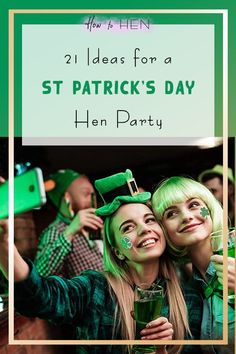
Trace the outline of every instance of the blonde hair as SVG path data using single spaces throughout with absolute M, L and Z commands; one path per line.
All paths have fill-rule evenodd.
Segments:
M 131 311 L 133 311 L 134 293 L 133 289 L 134 283 L 129 273 L 129 269 L 125 261 L 118 259 L 114 252 L 115 243 L 113 231 L 111 227 L 111 221 L 115 214 L 114 215 L 105 219 L 104 230 L 104 263 L 105 275 L 109 283 L 111 296 L 118 302 L 118 306 L 116 309 L 116 313 L 115 324 L 118 320 L 118 328 L 120 325 L 122 338 L 132 340 L 135 338 L 135 322 L 131 315 Z M 169 321 L 172 323 L 174 332 L 174 339 L 184 339 L 185 333 L 191 334 L 187 318 L 187 309 L 185 301 L 174 266 L 171 260 L 166 257 L 165 253 L 160 257 L 159 276 L 167 280 L 167 295 L 169 306 Z M 176 345 L 169 347 L 168 352 L 170 353 L 180 353 L 181 347 Z M 131 347 L 128 347 L 128 351 L 131 352 Z M 115 328 L 112 334 L 115 335 Z M 110 240 L 111 244 L 107 241 Z
M 209 190 L 205 186 L 198 182 L 190 178 L 183 177 L 179 176 L 175 176 L 167 179 L 162 182 L 157 188 L 152 197 L 152 208 L 157 219 L 161 224 L 165 210 L 172 205 L 188 200 L 192 198 L 197 198 L 203 201 L 207 207 L 209 211 L 212 222 L 212 232 L 219 230 L 223 228 L 223 212 L 222 208 L 220 204 Z M 178 247 L 174 245 L 170 239 L 168 234 L 165 231 L 165 234 L 169 248 L 170 253 L 176 256 L 183 256 L 187 254 L 187 247 Z

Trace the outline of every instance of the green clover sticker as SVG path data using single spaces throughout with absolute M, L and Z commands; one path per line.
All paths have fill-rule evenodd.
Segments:
M 200 210 L 200 212 L 201 216 L 206 218 L 209 214 L 209 210 L 205 207 L 202 207 Z
M 131 241 L 129 237 L 126 236 L 122 238 L 121 242 L 122 246 L 126 249 L 131 249 L 132 247 L 133 246 Z

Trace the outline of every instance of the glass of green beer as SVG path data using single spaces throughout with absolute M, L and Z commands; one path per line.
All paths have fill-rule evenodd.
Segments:
M 211 242 L 212 250 L 214 254 L 223 255 L 223 230 L 218 230 L 218 231 L 211 233 L 210 238 L 211 236 Z M 227 237 L 228 253 L 228 257 L 235 257 L 235 231 L 236 230 L 232 229 L 228 231 Z
M 134 318 L 136 322 L 136 330 L 135 339 L 140 341 L 141 337 L 140 332 L 144 329 L 149 322 L 160 317 L 161 310 L 163 302 L 164 294 L 163 288 L 159 285 L 154 284 L 151 286 L 147 284 L 142 284 L 135 288 L 134 311 Z M 157 345 L 135 345 L 133 348 L 133 352 L 136 354 L 143 353 L 156 353 Z
M 219 255 L 223 255 L 223 245 L 224 239 L 223 234 L 223 230 L 219 230 L 215 232 L 214 232 L 210 235 L 211 239 L 211 245 L 213 253 Z M 235 258 L 235 229 L 229 229 L 227 235 L 227 245 L 228 257 L 232 257 Z M 231 291 L 229 289 L 228 296 L 228 302 L 234 304 L 235 302 L 235 294 Z M 222 287 L 221 288 L 223 291 L 223 287 L 219 284 L 218 288 Z

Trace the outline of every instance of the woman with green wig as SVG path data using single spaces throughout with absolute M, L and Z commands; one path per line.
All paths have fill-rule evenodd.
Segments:
M 134 340 L 136 322 L 133 317 L 134 303 L 134 290 L 137 286 L 141 287 L 144 283 L 153 289 L 160 287 L 164 290 L 164 302 L 157 318 L 153 318 L 145 324 L 138 334 L 141 341 L 148 340 L 158 340 L 153 344 L 159 344 L 151 351 L 159 354 L 172 353 L 195 353 L 195 347 L 182 348 L 176 345 L 166 347 L 160 343 L 173 339 L 183 340 L 187 338 L 199 339 L 202 308 L 200 298 L 197 293 L 187 286 L 182 289 L 175 271 L 174 263 L 165 255 L 166 241 L 162 230 L 148 205 L 151 196 L 149 192 L 139 193 L 130 169 L 123 173 L 119 173 L 96 181 L 95 185 L 103 199 L 105 205 L 96 210 L 96 214 L 104 219 L 104 272 L 88 270 L 69 280 L 54 276 L 46 278 L 40 276 L 32 263 L 23 260 L 15 248 L 15 307 L 22 314 L 30 317 L 35 316 L 51 320 L 55 323 L 72 323 L 76 328 L 77 339 L 84 340 Z M 92 345 L 82 345 L 78 347 L 78 353 L 92 353 L 96 354 L 105 353 L 150 353 L 148 345 L 136 347 L 130 345 L 112 346 L 108 342 L 106 346 Z M 6 224 L 2 223 L 5 229 L 0 238 L 0 259 L 3 270 L 7 271 L 6 252 Z
M 212 244 L 211 240 L 213 233 L 220 232 L 220 239 L 223 238 L 223 211 L 221 206 L 210 191 L 203 185 L 190 178 L 176 176 L 164 180 L 157 188 L 152 197 L 152 205 L 155 216 L 164 228 L 168 246 L 168 251 L 177 264 L 189 260 L 193 265 L 191 278 L 191 282 L 202 295 L 203 303 L 203 310 L 201 334 L 201 339 L 208 340 L 218 340 L 223 339 L 223 255 L 213 255 Z M 205 354 L 234 354 L 234 295 L 233 295 L 235 283 L 235 259 L 228 256 L 228 287 L 230 292 L 228 310 L 228 337 L 229 341 L 228 345 L 223 346 L 211 345 L 204 345 L 203 350 Z

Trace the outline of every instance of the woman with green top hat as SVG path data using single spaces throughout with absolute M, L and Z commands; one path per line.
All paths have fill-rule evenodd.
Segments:
M 201 312 L 201 300 L 197 293 L 187 286 L 182 291 L 171 260 L 165 255 L 165 248 L 166 244 L 162 229 L 156 221 L 150 207 L 146 204 L 150 199 L 150 192 L 139 193 L 130 170 L 96 181 L 95 185 L 103 198 L 105 205 L 96 211 L 97 215 L 103 217 L 105 222 L 104 231 L 104 260 L 105 272 L 99 272 L 92 270 L 85 271 L 75 278 L 68 280 L 55 276 L 46 278 L 40 277 L 33 264 L 22 259 L 16 249 L 14 266 L 15 276 L 15 307 L 21 313 L 30 317 L 35 316 L 48 319 L 56 323 L 72 323 L 76 328 L 77 338 L 81 340 L 113 340 L 117 339 L 130 340 L 137 338 L 144 340 L 155 340 L 164 341 L 172 339 L 182 340 L 186 338 L 198 339 L 200 335 Z M 134 291 L 138 287 L 142 288 L 144 282 L 147 286 L 146 290 L 156 292 L 159 288 L 164 296 L 162 306 L 158 302 L 158 309 L 154 309 L 155 316 L 146 321 L 143 328 L 135 334 L 135 328 L 137 320 L 134 303 Z M 157 347 L 147 345 L 141 346 L 113 346 L 108 343 L 104 346 L 95 345 L 91 346 L 78 346 L 78 353 L 148 353 L 153 352 L 162 354 L 167 353 L 195 353 L 196 347 L 182 348 L 176 345 L 167 348 L 159 342 Z M 6 223 L 2 222 L 5 227 L 5 233 L 1 233 L 0 242 L 0 259 L 3 270 L 7 270 L 6 251 L 7 247 L 6 234 Z
M 213 254 L 222 243 L 223 235 L 223 211 L 220 204 L 213 195 L 206 187 L 192 179 L 184 177 L 176 176 L 164 180 L 157 188 L 152 197 L 152 206 L 157 219 L 162 225 L 165 231 L 169 252 L 175 260 L 177 264 L 184 260 L 188 260 L 192 262 L 193 267 L 190 279 L 192 284 L 201 292 L 203 299 L 203 312 L 201 334 L 201 339 L 208 340 L 218 340 L 223 339 L 223 256 L 218 254 Z M 215 345 L 204 345 L 203 350 L 206 354 L 234 354 L 234 298 L 235 274 L 235 261 L 234 257 L 228 257 L 228 286 L 229 290 L 228 303 L 228 345 L 223 346 Z M 228 238 L 228 245 L 234 254 L 235 231 L 229 233 Z

